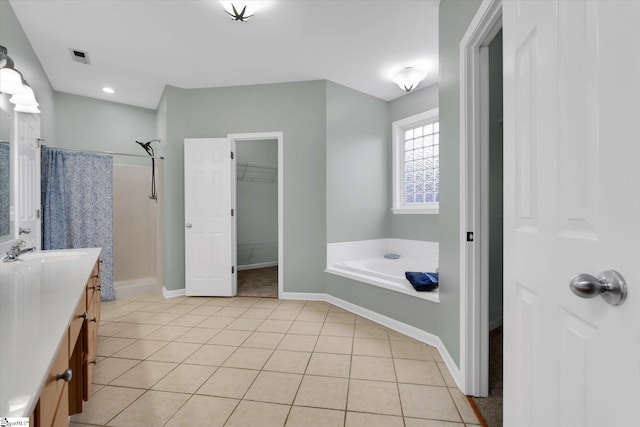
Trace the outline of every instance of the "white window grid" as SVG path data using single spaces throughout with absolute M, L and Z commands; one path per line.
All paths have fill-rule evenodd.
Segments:
M 439 121 L 428 123 L 403 130 L 403 201 L 405 205 L 419 205 L 435 203 L 439 203 Z

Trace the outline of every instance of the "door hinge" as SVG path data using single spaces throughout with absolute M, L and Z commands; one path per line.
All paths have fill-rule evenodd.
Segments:
M 470 231 L 466 233 L 466 241 L 469 242 L 473 242 L 474 240 L 474 233 Z
M 234 216 L 234 210 L 232 207 L 231 212 L 231 216 Z
M 40 219 L 40 213 L 41 213 L 40 209 L 37 209 L 36 212 L 36 218 L 39 219 Z
M 231 152 L 231 158 L 233 161 L 234 157 L 234 152 Z
M 235 272 L 235 268 L 233 265 L 231 268 L 231 273 L 233 274 Z

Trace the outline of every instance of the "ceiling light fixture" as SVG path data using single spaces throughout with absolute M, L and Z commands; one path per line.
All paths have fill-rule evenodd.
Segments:
M 24 89 L 22 74 L 14 68 L 14 62 L 8 55 L 7 50 L 4 46 L 0 46 L 0 92 L 1 92 L 13 95 L 22 92 Z
M 254 16 L 254 13 L 260 9 L 262 5 L 263 1 L 247 0 L 243 1 L 220 1 L 225 10 L 227 14 L 231 16 L 232 20 L 242 22 L 247 22 L 248 19 Z
M 420 82 L 426 78 L 427 74 L 426 72 L 416 68 L 412 67 L 407 67 L 393 74 L 392 81 L 395 83 L 403 90 L 407 92 L 412 90 L 417 87 Z
M 14 110 L 16 111 L 37 113 L 41 112 L 38 109 L 39 103 L 36 101 L 34 93 L 32 89 L 25 80 L 24 85 L 24 90 L 21 92 L 15 94 L 8 100 L 15 105 Z
M 115 93 L 114 89 L 113 89 L 109 87 L 104 87 L 103 86 L 102 91 L 109 94 L 113 94 Z

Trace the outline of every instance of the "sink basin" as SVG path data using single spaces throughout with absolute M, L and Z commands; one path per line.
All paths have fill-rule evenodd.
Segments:
M 85 256 L 88 254 L 86 252 L 78 251 L 57 251 L 53 250 L 51 251 L 40 251 L 29 253 L 24 254 L 19 257 L 20 260 L 27 261 L 54 262 L 71 260 L 80 258 Z

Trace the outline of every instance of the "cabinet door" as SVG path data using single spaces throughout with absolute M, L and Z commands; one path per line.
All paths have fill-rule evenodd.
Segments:
M 62 374 L 69 368 L 68 337 L 66 333 L 54 362 L 45 382 L 36 411 L 37 426 L 45 427 L 63 425 L 59 423 L 64 419 L 64 423 L 68 423 L 68 418 L 69 412 L 68 405 L 67 382 L 63 379 L 58 379 L 58 375 Z

